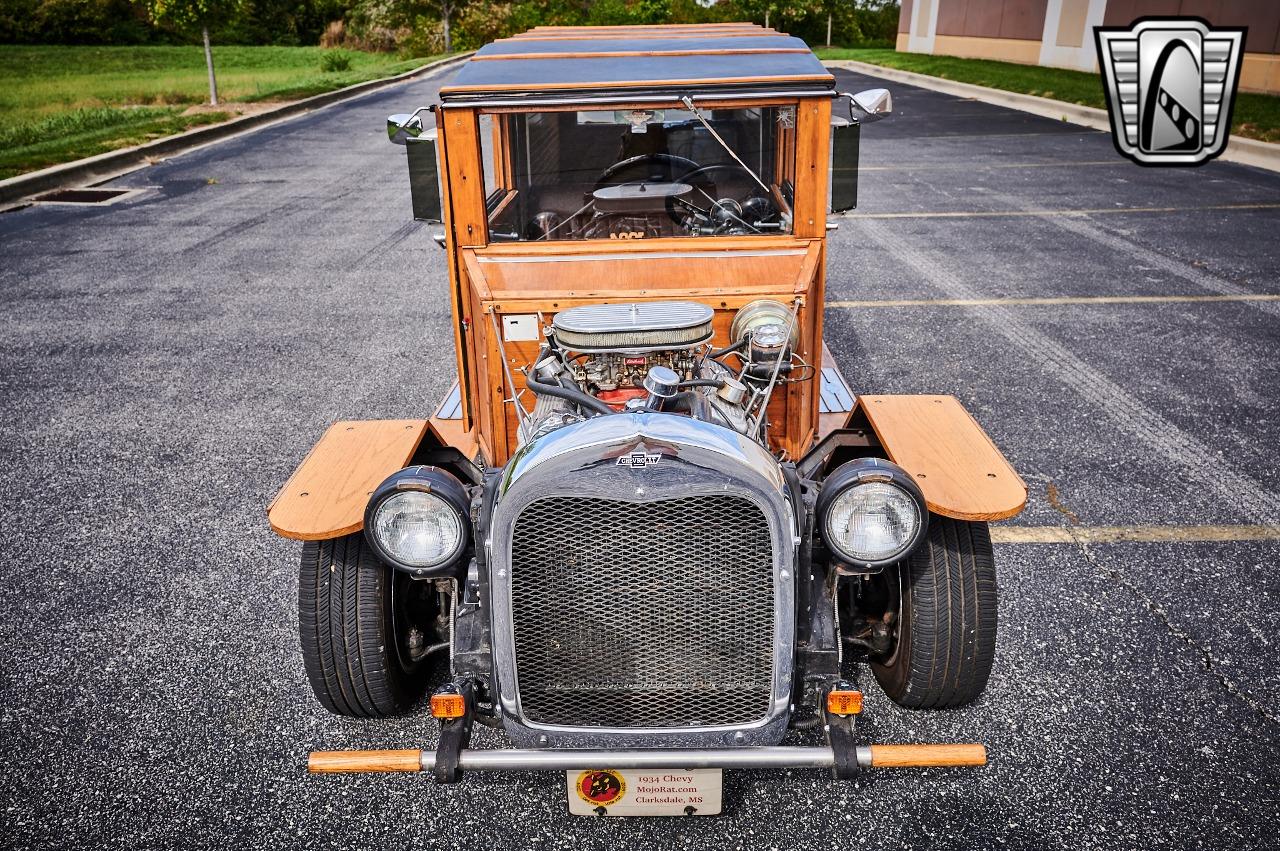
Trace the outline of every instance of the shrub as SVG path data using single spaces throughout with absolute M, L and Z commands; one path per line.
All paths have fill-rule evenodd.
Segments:
M 322 71 L 326 73 L 330 73 L 350 71 L 352 63 L 352 56 L 344 50 L 326 50 L 321 56 L 320 66 Z

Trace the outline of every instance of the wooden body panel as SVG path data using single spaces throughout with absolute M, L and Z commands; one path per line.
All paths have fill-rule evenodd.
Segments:
M 956 398 L 949 396 L 864 396 L 859 397 L 858 410 L 866 417 L 889 458 L 915 477 L 932 512 L 957 519 L 979 521 L 1004 519 L 1018 514 L 1026 504 L 1027 488 L 1023 481 L 979 425 Z
M 753 300 L 768 298 L 796 306 L 800 340 L 796 353 L 812 364 L 821 350 L 815 332 L 822 311 L 811 308 L 820 270 L 822 241 L 787 238 L 739 249 L 690 244 L 689 240 L 655 240 L 614 252 L 594 242 L 591 250 L 544 254 L 539 246 L 463 251 L 461 265 L 470 294 L 470 327 L 476 353 L 473 394 L 485 402 L 478 404 L 480 444 L 490 465 L 503 465 L 516 448 L 518 417 L 502 356 L 504 351 L 517 396 L 525 390 L 521 369 L 535 360 L 544 339 L 525 341 L 500 340 L 503 316 L 540 314 L 545 327 L 559 310 L 579 305 L 690 299 L 702 302 L 715 310 L 713 345 L 728 345 L 730 324 L 736 311 Z M 775 449 L 797 458 L 808 448 L 817 430 L 818 379 L 786 385 L 776 393 L 768 409 Z M 682 251 L 670 251 L 657 243 L 674 243 Z M 525 410 L 531 410 L 532 400 L 524 395 Z
M 459 375 L 463 386 L 463 430 L 470 432 L 487 464 L 502 465 L 515 449 L 517 415 L 493 324 L 509 313 L 540 314 L 545 325 L 559 309 L 583 304 L 686 299 L 701 301 L 716 310 L 716 344 L 727 345 L 732 312 L 754 299 L 771 298 L 790 305 L 798 299 L 799 356 L 817 367 L 823 304 L 828 146 L 831 103 L 829 98 L 781 98 L 749 100 L 751 104 L 796 106 L 794 231 L 791 235 L 489 243 L 480 147 L 478 108 L 450 106 L 440 112 L 443 183 L 448 194 L 451 297 L 454 313 Z M 769 411 L 773 448 L 795 458 L 804 453 L 818 432 L 818 380 L 788 385 L 776 392 Z M 504 344 L 516 393 L 523 390 L 522 370 L 535 359 L 541 341 Z M 506 161 L 502 135 L 494 135 L 496 168 Z
M 364 512 L 370 495 L 389 475 L 407 465 L 428 429 L 427 420 L 389 420 L 385 421 L 343 421 L 331 426 L 290 478 L 268 508 L 268 518 L 273 530 L 282 536 L 300 540 L 324 540 L 359 531 L 362 527 Z

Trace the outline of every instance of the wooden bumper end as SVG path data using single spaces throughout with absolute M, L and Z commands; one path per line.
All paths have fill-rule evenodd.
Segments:
M 917 744 L 913 745 L 871 745 L 871 768 L 965 767 L 985 766 L 987 762 L 986 747 L 981 744 Z
M 387 772 L 417 772 L 421 770 L 421 750 L 408 750 L 318 751 L 310 753 L 308 760 L 308 772 L 313 773 Z

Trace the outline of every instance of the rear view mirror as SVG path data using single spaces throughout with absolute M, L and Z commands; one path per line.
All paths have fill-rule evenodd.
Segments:
M 442 222 L 442 198 L 437 160 L 436 129 L 432 128 L 410 137 L 403 143 L 406 147 L 414 219 L 431 222 Z
M 860 134 L 860 123 L 843 117 L 833 116 L 831 122 L 831 133 L 829 181 L 830 212 L 844 212 L 856 208 L 857 198 Z
M 891 94 L 888 89 L 878 88 L 863 91 L 852 95 L 848 95 L 853 105 L 866 116 L 861 120 L 868 121 L 878 120 L 892 113 L 893 106 Z
M 422 134 L 423 128 L 421 117 L 417 113 L 412 114 L 397 114 L 389 116 L 387 120 L 387 133 L 391 142 L 400 145 L 405 145 L 410 138 L 415 138 Z

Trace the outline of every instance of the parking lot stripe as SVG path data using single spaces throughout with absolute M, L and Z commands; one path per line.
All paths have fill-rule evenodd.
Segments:
M 958 306 L 962 307 L 979 306 L 1016 306 L 1114 304 L 1146 304 L 1220 302 L 1280 301 L 1280 294 L 1235 294 L 1231 295 L 1181 295 L 1133 296 L 1055 297 L 948 299 L 864 300 L 838 300 L 825 302 L 826 308 L 880 308 Z
M 992 541 L 996 543 L 1013 543 L 1056 544 L 1135 542 L 1142 543 L 1179 542 L 1187 543 L 1280 540 L 1280 525 L 1201 525 L 1192 526 L 997 526 L 990 529 Z
M 1052 168 L 1092 166 L 1132 166 L 1131 162 L 1125 159 L 1115 158 L 1109 160 L 1093 161 L 1053 161 L 1047 162 L 1013 163 L 994 162 L 990 163 L 972 163 L 912 164 L 869 166 L 859 165 L 859 172 L 894 171 L 960 171 L 971 172 L 976 170 L 999 169 Z
M 1065 217 L 1107 214 L 1137 214 L 1280 209 L 1280 203 L 1255 203 L 1251 204 L 1233 204 L 1171 207 L 1124 207 L 1054 210 L 1050 209 L 1024 210 L 931 211 L 910 211 L 875 213 L 847 213 L 834 218 L 856 219 L 949 218 L 1043 217 Z
M 1046 376 L 1053 378 L 1104 414 L 1120 431 L 1141 442 L 1173 468 L 1182 471 L 1189 483 L 1202 483 L 1257 522 L 1280 516 L 1280 497 L 1249 476 L 1237 470 L 1152 407 L 1148 406 L 1110 377 L 1037 328 L 1023 321 L 1017 313 L 1002 306 L 987 306 L 980 309 L 966 308 L 973 316 L 1041 366 Z M 979 297 L 955 266 L 954 259 L 927 249 L 902 229 L 865 220 L 858 225 L 859 231 L 946 296 L 956 299 L 971 299 Z M 989 278 L 993 271 L 985 267 L 971 273 Z
M 1137 267 L 1160 270 L 1211 293 L 1232 296 L 1249 296 L 1253 295 L 1246 287 L 1203 269 L 1175 256 L 1146 247 L 1132 239 L 1108 229 L 1099 222 L 1080 217 L 1045 217 L 1046 224 L 1106 247 L 1126 257 Z M 1017 197 L 995 194 L 992 198 L 1018 210 L 1026 210 L 1027 206 Z M 1280 305 L 1261 303 L 1267 300 L 1254 300 L 1256 308 L 1274 315 L 1280 315 Z

